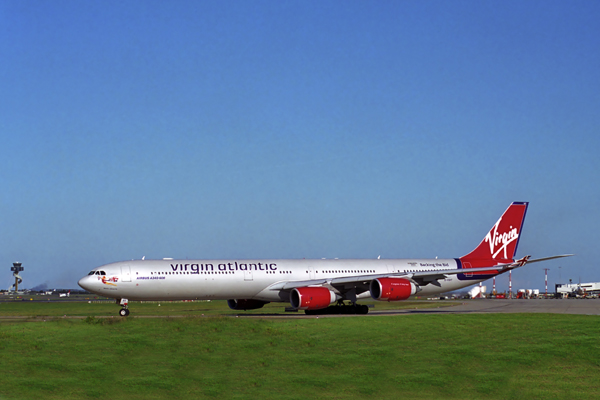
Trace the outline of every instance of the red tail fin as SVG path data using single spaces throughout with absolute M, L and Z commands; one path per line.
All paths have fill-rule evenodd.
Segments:
M 513 261 L 516 252 L 519 239 L 528 204 L 528 202 L 513 202 L 487 234 L 479 245 L 470 253 L 460 258 L 462 262 L 469 262 L 473 267 L 481 265 L 484 263 L 489 265 L 491 260 L 495 263 L 509 263 Z

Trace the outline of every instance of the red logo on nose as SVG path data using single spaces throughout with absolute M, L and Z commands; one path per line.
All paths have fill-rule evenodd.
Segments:
M 102 276 L 102 277 L 97 278 L 102 281 L 102 283 L 106 285 L 117 286 L 116 284 L 118 281 L 118 277 L 114 277 L 108 278 L 106 276 Z

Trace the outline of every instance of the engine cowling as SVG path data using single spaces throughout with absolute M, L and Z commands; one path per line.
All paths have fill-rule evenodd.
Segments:
M 290 294 L 290 303 L 293 308 L 301 310 L 316 310 L 325 308 L 336 301 L 338 297 L 334 292 L 327 288 L 323 287 L 302 287 L 300 288 L 294 288 Z
M 264 301 L 249 299 L 230 299 L 226 301 L 231 310 L 250 310 L 262 308 L 264 305 L 269 303 Z
M 418 290 L 417 285 L 407 279 L 401 278 L 378 278 L 371 281 L 370 288 L 371 297 L 376 300 L 385 301 L 393 301 L 406 300 L 412 295 L 416 294 Z

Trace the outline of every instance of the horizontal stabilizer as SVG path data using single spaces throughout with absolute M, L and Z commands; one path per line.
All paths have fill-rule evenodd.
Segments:
M 526 262 L 527 264 L 535 262 L 546 261 L 548 260 L 562 258 L 567 257 L 574 256 L 574 254 L 566 254 L 562 255 L 559 255 L 548 257 L 530 260 L 527 260 Z

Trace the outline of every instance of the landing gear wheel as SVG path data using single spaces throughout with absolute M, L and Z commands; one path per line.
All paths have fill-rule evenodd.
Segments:
M 129 310 L 125 308 L 123 308 L 119 311 L 119 315 L 123 317 L 125 317 L 129 315 Z

